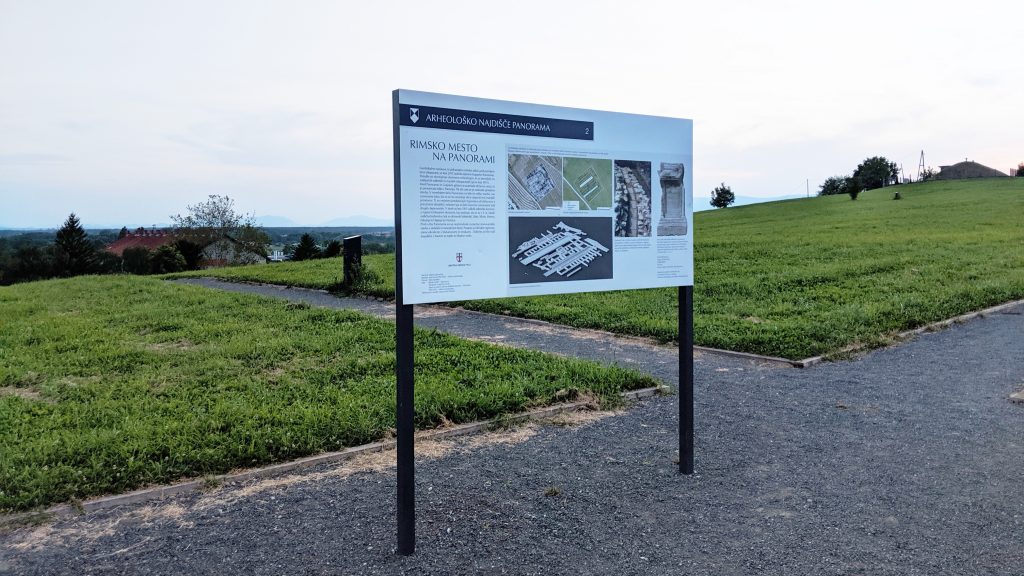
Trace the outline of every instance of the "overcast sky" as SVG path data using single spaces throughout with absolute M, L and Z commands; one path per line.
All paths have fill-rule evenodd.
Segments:
M 244 212 L 284 216 L 306 226 L 350 215 L 392 217 L 391 89 L 397 88 L 694 119 L 695 196 L 706 195 L 722 180 L 738 195 L 768 197 L 804 193 L 807 178 L 812 193 L 826 176 L 849 173 L 866 156 L 884 155 L 915 175 L 922 148 L 930 167 L 971 159 L 1006 172 L 1024 159 L 1024 15 L 1018 1 L 875 1 L 543 2 L 140 1 L 0 0 L 0 227 L 56 227 L 73 210 L 87 226 L 158 224 L 209 194 L 228 194 Z

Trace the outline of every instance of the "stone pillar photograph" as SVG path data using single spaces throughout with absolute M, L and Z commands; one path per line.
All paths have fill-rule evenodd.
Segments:
M 684 165 L 680 163 L 660 163 L 659 176 L 662 194 L 661 211 L 661 217 L 658 224 L 657 231 L 657 236 L 681 236 L 686 235 L 688 229 L 685 211 L 683 178 L 685 171 Z

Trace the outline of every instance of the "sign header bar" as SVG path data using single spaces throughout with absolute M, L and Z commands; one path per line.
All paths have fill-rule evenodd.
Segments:
M 493 113 L 467 110 L 401 104 L 400 119 L 401 126 L 504 134 L 593 141 L 594 137 L 594 122 Z

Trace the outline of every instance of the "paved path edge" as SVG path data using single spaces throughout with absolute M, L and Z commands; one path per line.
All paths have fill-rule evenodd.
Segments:
M 898 333 L 894 336 L 892 345 L 896 345 L 921 334 L 946 328 L 954 324 L 965 322 L 977 318 L 1001 312 L 1024 304 L 1024 299 L 1012 301 L 927 324 L 920 327 Z M 807 368 L 826 361 L 829 357 L 839 354 L 848 354 L 869 350 L 867 345 L 853 345 L 841 349 L 833 353 L 807 358 L 802 360 L 790 361 L 794 366 L 801 368 Z

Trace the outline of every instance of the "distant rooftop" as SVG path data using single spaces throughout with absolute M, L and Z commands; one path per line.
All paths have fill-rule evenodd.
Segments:
M 173 242 L 174 238 L 167 230 L 157 229 L 148 230 L 140 227 L 106 247 L 106 251 L 121 257 L 125 250 L 130 248 L 141 247 L 152 250 L 169 243 Z
M 942 180 L 999 177 L 1009 177 L 1006 173 L 1000 171 L 983 165 L 973 161 L 965 161 L 949 166 L 940 166 L 940 171 L 936 178 Z

